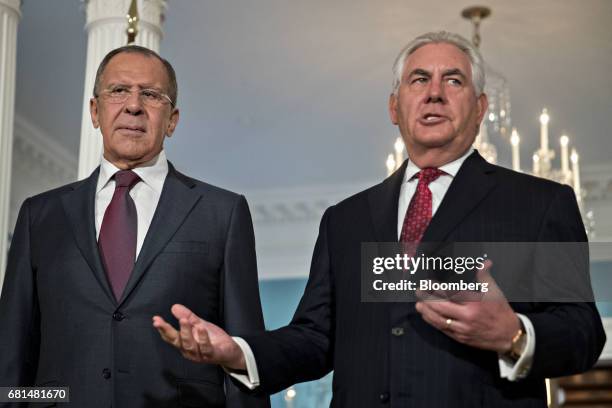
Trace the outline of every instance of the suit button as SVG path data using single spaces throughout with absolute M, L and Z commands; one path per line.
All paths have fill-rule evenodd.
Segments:
M 399 337 L 400 336 L 404 335 L 404 328 L 400 327 L 393 327 L 391 331 L 392 335 Z
M 387 403 L 389 400 L 389 393 L 387 392 L 383 393 L 382 392 L 379 396 L 379 399 L 381 403 Z
M 117 311 L 115 312 L 114 312 L 112 316 L 114 320 L 118 321 L 122 321 L 125 317 L 121 312 Z
M 104 368 L 102 371 L 102 375 L 104 379 L 110 379 L 111 377 L 111 372 L 108 368 Z

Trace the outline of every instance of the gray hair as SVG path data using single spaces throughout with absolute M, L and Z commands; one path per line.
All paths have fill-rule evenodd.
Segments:
M 445 31 L 440 31 L 426 33 L 417 37 L 405 46 L 397 57 L 393 65 L 393 77 L 392 91 L 396 96 L 402 79 L 404 66 L 408 56 L 421 47 L 428 44 L 447 43 L 455 46 L 467 56 L 470 62 L 472 74 L 472 79 L 477 97 L 483 93 L 485 85 L 485 76 L 484 61 L 478 49 L 469 41 L 463 37 L 457 34 Z
M 112 50 L 106 54 L 99 66 L 96 73 L 93 92 L 93 96 L 97 98 L 99 95 L 101 78 L 107 65 L 114 56 L 123 53 L 133 53 L 143 55 L 147 57 L 158 59 L 163 65 L 166 71 L 169 81 L 167 93 L 172 102 L 173 106 L 176 106 L 178 93 L 176 74 L 174 68 L 166 59 L 162 58 L 159 54 L 152 50 L 138 45 L 127 45 Z

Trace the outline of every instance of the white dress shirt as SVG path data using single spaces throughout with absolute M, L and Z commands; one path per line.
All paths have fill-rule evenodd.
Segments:
M 525 315 L 517 314 L 525 329 L 527 336 L 526 347 L 520 358 L 515 364 L 499 355 L 499 360 L 500 377 L 513 381 L 525 377 L 528 373 L 532 362 L 535 349 L 535 332 L 531 322 Z M 456 160 L 438 168 L 446 173 L 440 176 L 428 185 L 432 194 L 432 217 L 439 207 L 450 185 L 466 158 L 472 153 L 474 149 L 469 149 L 465 154 Z M 408 161 L 400 191 L 400 196 L 398 204 L 397 227 L 398 241 L 401 234 L 404 218 L 411 199 L 416 190 L 418 179 L 411 178 L 421 170 L 413 162 Z M 250 389 L 256 388 L 259 384 L 259 380 L 254 355 L 249 345 L 241 338 L 234 337 L 244 354 L 247 367 L 247 375 L 229 373 Z
M 168 173 L 168 163 L 163 149 L 155 158 L 132 170 L 142 179 L 130 191 L 130 195 L 134 201 L 137 213 L 137 238 L 136 259 L 137 259 L 151 223 L 160 198 L 165 180 Z M 106 209 L 112 200 L 115 188 L 115 180 L 111 177 L 120 170 L 102 156 L 95 200 L 95 215 L 96 237 L 99 238 L 100 230 Z

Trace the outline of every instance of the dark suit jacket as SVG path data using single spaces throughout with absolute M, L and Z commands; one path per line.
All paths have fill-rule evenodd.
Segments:
M 163 342 L 152 324 L 152 316 L 158 314 L 177 326 L 169 308 L 175 303 L 184 304 L 203 318 L 225 328 L 232 335 L 264 330 L 258 288 L 253 230 L 250 214 L 244 197 L 181 175 L 171 164 L 158 205 L 135 266 L 121 299 L 115 301 L 98 253 L 94 221 L 94 203 L 98 169 L 87 179 L 27 199 L 21 209 L 10 251 L 5 281 L 0 302 L 0 385 L 70 386 L 70 406 L 92 408 L 179 407 L 269 407 L 269 399 L 243 395 L 229 380 L 225 394 L 225 375 L 221 367 L 190 362 L 171 346 Z
M 318 378 L 334 369 L 332 407 L 453 407 L 545 407 L 544 377 L 566 375 L 589 369 L 597 359 L 603 347 L 605 336 L 599 315 L 592 303 L 561 304 L 513 304 L 516 311 L 528 316 L 535 328 L 536 345 L 533 366 L 527 378 L 516 383 L 500 378 L 497 353 L 464 346 L 427 324 L 414 309 L 414 303 L 364 303 L 360 301 L 360 251 L 362 242 L 397 242 L 398 197 L 406 163 L 402 168 L 383 182 L 328 209 L 323 216 L 306 289 L 291 324 L 271 332 L 245 337 L 255 354 L 263 392 L 275 392 L 291 384 Z M 586 237 L 572 189 L 568 187 L 489 164 L 477 153 L 472 153 L 462 165 L 425 233 L 423 242 L 554 241 L 585 241 Z

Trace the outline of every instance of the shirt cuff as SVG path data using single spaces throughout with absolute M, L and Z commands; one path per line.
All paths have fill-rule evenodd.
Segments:
M 246 374 L 243 372 L 238 372 L 226 367 L 222 367 L 226 373 L 237 380 L 251 391 L 259 386 L 259 377 L 255 358 L 251 348 L 245 340 L 240 337 L 232 337 L 241 350 L 244 356 L 246 365 Z
M 529 318 L 524 315 L 516 313 L 523 325 L 526 333 L 526 344 L 525 349 L 519 359 L 515 363 L 500 354 L 498 360 L 499 362 L 500 376 L 509 380 L 510 381 L 517 381 L 527 376 L 532 365 L 535 349 L 535 330 Z

